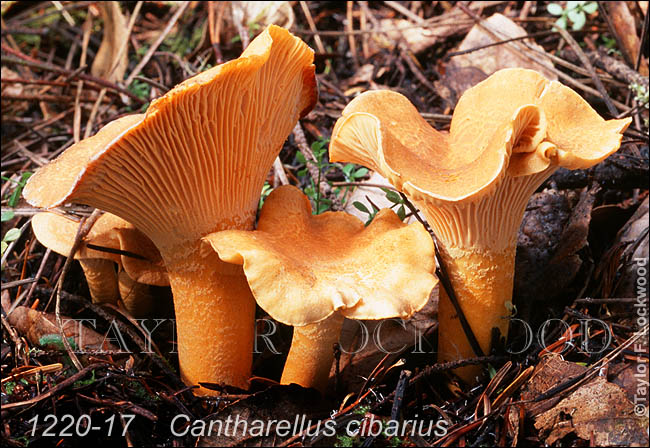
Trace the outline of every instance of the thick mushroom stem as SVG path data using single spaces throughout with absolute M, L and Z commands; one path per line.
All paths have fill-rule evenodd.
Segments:
M 418 204 L 439 240 L 439 250 L 458 303 L 484 354 L 490 354 L 493 329 L 497 329 L 503 339 L 507 337 L 510 313 L 506 304 L 512 300 L 517 235 L 529 197 L 555 170 L 553 166 L 545 170 L 528 176 L 512 177 L 509 173 L 491 195 L 469 204 L 457 204 L 449 203 L 434 205 L 426 202 Z M 466 336 L 457 313 L 444 289 L 440 287 L 438 361 L 444 362 L 475 357 L 475 353 Z M 470 383 L 480 371 L 480 366 L 468 366 L 453 371 Z
M 86 258 L 79 261 L 85 275 L 91 297 L 93 303 L 97 304 L 106 303 L 116 304 L 118 300 L 119 295 L 117 275 L 114 262 L 107 259 L 98 259 Z
M 338 342 L 344 319 L 339 313 L 335 313 L 326 319 L 317 323 L 298 327 L 294 327 L 291 347 L 286 361 L 281 379 L 281 384 L 288 384 L 295 383 L 307 388 L 312 387 L 324 393 L 326 388 L 332 363 L 334 359 L 334 345 Z
M 255 302 L 241 267 L 223 262 L 212 252 L 203 257 L 197 255 L 196 262 L 189 263 L 185 260 L 167 263 L 170 283 L 174 297 L 174 305 L 176 318 L 177 340 L 181 379 L 188 385 L 195 385 L 201 382 L 211 382 L 247 389 L 251 371 L 254 335 Z M 193 392 L 204 395 L 216 395 L 218 392 L 202 388 Z
M 502 252 L 465 250 L 460 248 L 448 248 L 441 244 L 439 248 L 452 286 L 460 306 L 483 352 L 489 354 L 493 328 L 497 328 L 502 337 L 507 336 L 510 313 L 505 303 L 512 299 L 514 271 L 515 245 Z M 439 324 L 438 362 L 444 362 L 475 357 L 476 355 L 468 341 L 457 314 L 444 288 L 440 288 L 438 316 Z M 454 372 L 468 381 L 480 372 L 480 366 L 468 366 Z M 455 255 L 448 255 L 451 251 Z
M 153 309 L 155 300 L 151 292 L 151 288 L 149 285 L 137 282 L 132 278 L 122 269 L 118 275 L 118 285 L 121 300 L 126 310 L 133 316 L 144 316 L 150 313 Z

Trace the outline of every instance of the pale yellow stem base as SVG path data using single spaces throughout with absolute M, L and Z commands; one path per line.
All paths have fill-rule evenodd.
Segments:
M 512 299 L 514 269 L 515 245 L 499 253 L 484 251 L 441 247 L 441 255 L 445 264 L 458 301 L 484 353 L 489 355 L 492 328 L 498 328 L 503 338 L 507 336 L 510 313 L 504 304 Z M 440 363 L 476 357 L 466 337 L 457 314 L 446 293 L 441 286 L 439 304 L 439 332 L 438 357 Z M 473 383 L 475 377 L 480 371 L 480 366 L 468 366 L 453 371 L 467 382 Z
M 106 303 L 117 304 L 119 296 L 118 283 L 117 275 L 114 262 L 106 259 L 87 259 L 79 259 L 79 261 L 85 275 L 91 297 L 93 303 L 98 304 Z
M 330 371 L 334 357 L 334 344 L 338 342 L 344 318 L 337 313 L 320 322 L 300 327 L 294 327 L 291 347 L 285 364 L 280 384 L 288 384 L 295 383 L 307 388 L 312 387 L 324 393 L 327 386 Z
M 150 313 L 153 309 L 155 299 L 151 293 L 151 286 L 137 282 L 130 277 L 123 269 L 118 275 L 118 282 L 120 297 L 125 308 L 133 317 L 141 317 Z
M 177 339 L 181 379 L 188 385 L 196 385 L 200 382 L 206 382 L 233 386 L 243 389 L 248 389 L 251 372 L 254 335 L 255 302 L 246 280 L 242 267 L 222 262 L 214 251 L 199 255 L 198 251 L 175 263 L 166 263 L 173 295 L 176 318 Z M 193 392 L 200 395 L 218 395 L 218 392 L 199 387 Z

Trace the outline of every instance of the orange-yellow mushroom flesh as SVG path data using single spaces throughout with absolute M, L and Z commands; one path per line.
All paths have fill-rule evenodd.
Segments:
M 483 351 L 489 354 L 492 327 L 498 328 L 504 337 L 507 333 L 509 312 L 506 305 L 512 298 L 513 272 L 517 233 L 528 198 L 559 166 L 574 169 L 592 166 L 617 150 L 630 119 L 605 121 L 577 94 L 570 89 L 531 70 L 503 69 L 464 93 L 454 111 L 449 134 L 440 133 L 427 124 L 410 102 L 400 94 L 388 91 L 366 92 L 350 102 L 335 125 L 330 150 L 330 160 L 364 164 L 383 175 L 419 207 L 439 239 L 443 258 L 460 305 Z M 442 290 L 439 305 L 439 360 L 450 361 L 474 356 L 454 309 Z M 459 372 L 465 379 L 472 380 L 478 369 L 469 367 Z
M 185 81 L 151 104 L 145 114 L 125 117 L 110 123 L 93 136 L 68 149 L 59 158 L 42 168 L 31 178 L 23 193 L 32 205 L 50 207 L 69 202 L 76 202 L 95 206 L 126 219 L 154 242 L 166 267 L 174 297 L 181 377 L 189 385 L 207 382 L 247 388 L 252 360 L 255 304 L 241 269 L 222 262 L 214 252 L 202 252 L 200 239 L 209 233 L 225 229 L 252 229 L 259 197 L 266 174 L 296 122 L 313 108 L 317 98 L 313 51 L 303 42 L 282 28 L 270 26 L 251 42 L 240 58 L 221 64 Z M 217 393 L 201 388 L 196 393 L 211 394 Z
M 224 261 L 243 266 L 248 283 L 259 305 L 276 320 L 295 327 L 291 348 L 282 378 L 283 383 L 294 382 L 324 391 L 333 358 L 333 343 L 337 342 L 343 317 L 359 319 L 407 318 L 425 305 L 435 284 L 433 243 L 422 224 L 405 225 L 392 210 L 381 210 L 367 228 L 358 218 L 343 212 L 327 212 L 314 217 L 308 198 L 294 186 L 284 186 L 274 190 L 264 202 L 256 232 L 231 230 L 213 233 L 205 238 Z

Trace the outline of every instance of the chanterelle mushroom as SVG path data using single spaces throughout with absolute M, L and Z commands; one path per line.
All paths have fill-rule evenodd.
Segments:
M 283 186 L 274 190 L 264 202 L 256 231 L 225 230 L 206 237 L 223 261 L 243 266 L 249 284 L 258 304 L 276 320 L 295 327 L 292 343 L 281 380 L 283 384 L 296 383 L 324 391 L 333 359 L 333 344 L 337 342 L 344 318 L 362 319 L 407 318 L 424 306 L 437 280 L 434 274 L 434 249 L 430 236 L 420 223 L 406 225 L 389 209 L 381 210 L 367 228 L 357 217 L 343 212 L 328 212 L 314 217 L 308 198 L 295 186 Z
M 517 233 L 528 198 L 558 167 L 573 169 L 587 168 L 603 160 L 619 148 L 623 132 L 631 119 L 605 121 L 575 92 L 556 81 L 551 82 L 534 71 L 522 69 L 503 69 L 464 93 L 454 111 L 449 134 L 442 134 L 431 127 L 404 96 L 390 91 L 373 91 L 362 94 L 348 104 L 335 126 L 330 147 L 330 160 L 360 163 L 378 171 L 416 203 L 427 219 L 441 243 L 441 252 L 461 307 L 483 351 L 489 353 L 492 328 L 496 327 L 505 337 L 508 326 L 507 302 L 511 301 Z M 439 305 L 439 356 L 443 361 L 474 356 L 450 301 L 442 292 Z M 468 380 L 476 373 L 475 368 L 460 372 Z
M 111 122 L 92 137 L 79 142 L 31 177 L 24 191 L 25 198 L 34 206 L 52 207 L 68 202 L 77 202 L 97 207 L 123 217 L 150 238 L 159 250 L 165 263 L 174 297 L 181 377 L 188 385 L 201 382 L 220 383 L 247 389 L 252 360 L 255 303 L 240 267 L 221 262 L 213 249 L 201 250 L 201 238 L 210 233 L 229 228 L 252 229 L 265 177 L 286 138 L 299 118 L 309 112 L 318 99 L 312 49 L 281 27 L 270 26 L 251 42 L 240 58 L 214 67 L 185 81 L 152 103 L 145 114 L 127 116 Z M 198 393 L 212 393 L 201 388 Z
M 150 295 L 148 285 L 168 286 L 169 282 L 159 253 L 151 241 L 128 222 L 110 213 L 104 213 L 95 223 L 77 251 L 74 258 L 79 261 L 85 275 L 93 303 L 108 303 L 115 304 L 120 297 L 126 309 L 134 316 L 141 316 L 147 313 L 153 305 L 154 298 Z M 79 223 L 67 217 L 51 212 L 36 213 L 32 220 L 32 227 L 35 235 L 41 244 L 62 255 L 68 256 L 75 239 Z M 120 267 L 120 272 L 116 274 L 115 263 Z

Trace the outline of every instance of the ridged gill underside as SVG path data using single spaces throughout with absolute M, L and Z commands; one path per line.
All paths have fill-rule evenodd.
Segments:
M 123 127 L 118 135 L 112 134 L 93 150 L 87 165 L 77 167 L 76 174 L 65 179 L 67 185 L 45 200 L 32 193 L 39 188 L 39 174 L 35 175 L 25 193 L 30 202 L 39 206 L 51 206 L 70 201 L 88 204 L 114 213 L 132 223 L 150 237 L 166 257 L 174 250 L 176 256 L 185 256 L 182 243 L 194 241 L 207 233 L 227 228 L 251 228 L 257 203 L 266 173 L 295 123 L 315 102 L 315 81 L 313 77 L 313 52 L 301 41 L 279 27 L 270 27 L 254 41 L 242 57 L 211 69 L 184 82 L 153 103 L 144 117 Z M 71 164 L 65 159 L 74 155 L 67 151 L 47 169 L 54 170 L 57 163 L 68 168 Z

